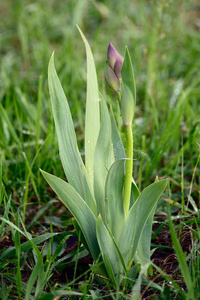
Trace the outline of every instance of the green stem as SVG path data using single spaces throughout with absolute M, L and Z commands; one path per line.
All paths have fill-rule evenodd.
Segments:
M 129 211 L 131 192 L 132 179 L 133 165 L 133 140 L 132 125 L 127 125 L 126 127 L 125 125 L 126 140 L 127 144 L 126 151 L 126 158 L 127 156 L 126 165 L 125 177 L 124 188 L 124 195 L 123 199 L 124 203 L 125 216 L 127 217 Z

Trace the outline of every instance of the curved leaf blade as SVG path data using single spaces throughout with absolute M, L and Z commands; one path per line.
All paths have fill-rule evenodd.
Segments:
M 127 45 L 126 47 L 124 61 L 122 67 L 121 73 L 123 81 L 123 82 L 131 91 L 134 98 L 135 104 L 136 102 L 136 91 L 135 78 L 134 76 L 132 63 L 129 51 Z
M 87 98 L 86 102 L 85 125 L 85 159 L 87 172 L 88 172 L 91 184 L 93 185 L 94 158 L 96 145 L 99 133 L 100 127 L 100 115 L 99 100 L 98 85 L 95 65 L 94 60 L 91 49 L 87 40 L 82 32 L 78 26 L 77 26 L 84 43 L 86 51 L 87 59 Z
M 73 122 L 71 115 L 69 106 L 67 100 L 60 82 L 55 69 L 54 62 L 54 55 L 53 53 L 49 63 L 48 72 L 48 79 L 50 95 L 52 106 L 53 115 L 55 123 L 61 161 L 66 175 L 69 183 L 73 186 L 78 193 L 83 197 L 93 211 L 94 213 L 96 209 L 94 199 L 91 192 L 91 188 L 89 184 L 89 179 L 79 152 L 76 139 Z
M 122 197 L 124 182 L 125 164 L 125 160 L 117 160 L 111 167 L 108 174 L 106 182 L 106 199 L 105 203 L 106 213 L 106 222 L 112 234 L 116 241 L 118 240 L 118 237 L 123 227 L 125 221 L 125 217 L 123 201 L 123 197 Z
M 101 215 L 99 215 L 97 219 L 96 226 L 97 237 L 102 256 L 105 266 L 109 276 L 113 282 L 113 283 L 116 287 L 118 282 L 121 273 L 123 269 L 122 266 L 121 262 L 120 257 L 115 244 L 102 219 Z
M 111 130 L 111 123 L 109 114 L 107 106 L 105 100 L 102 95 L 100 105 L 101 103 L 101 125 L 96 147 L 95 152 L 94 178 L 94 192 L 97 205 L 97 213 L 102 215 L 103 220 L 105 220 L 105 186 L 107 175 L 111 165 L 114 161 L 114 156 L 112 143 Z
M 119 248 L 123 256 L 126 263 L 127 264 L 131 262 L 135 254 L 138 244 L 141 235 L 145 224 L 152 210 L 162 194 L 167 184 L 167 179 L 161 180 L 152 184 L 144 189 L 130 210 L 126 221 L 124 226 L 121 231 L 119 238 Z
M 137 250 L 137 258 L 138 258 L 141 265 L 142 266 L 144 266 L 150 262 L 151 252 L 151 237 L 153 220 L 155 212 L 156 206 L 155 204 L 149 215 L 145 224 L 141 235 L 138 243 Z
M 97 260 L 99 253 L 99 248 L 96 236 L 96 220 L 95 216 L 90 208 L 87 204 L 70 184 L 55 176 L 41 170 L 42 173 L 45 179 L 60 198 L 62 202 L 72 213 L 81 229 L 83 234 L 94 260 Z

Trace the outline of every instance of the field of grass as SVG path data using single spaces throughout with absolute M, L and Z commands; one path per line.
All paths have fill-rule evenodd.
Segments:
M 141 299 L 199 299 L 200 279 L 200 228 L 200 167 L 199 163 L 200 147 L 200 66 L 200 3 L 195 0 L 158 0 L 146 1 L 126 0 L 122 1 L 110 0 L 95 1 L 89 0 L 37 0 L 0 1 L 0 217 L 0 294 L 3 300 L 20 299 L 135 299 L 132 290 L 134 282 L 127 281 L 127 285 L 114 290 L 108 279 L 102 278 L 95 274 L 92 260 L 80 242 L 74 230 L 72 216 L 60 203 L 58 198 L 44 180 L 40 172 L 40 168 L 64 179 L 64 173 L 61 165 L 47 82 L 47 69 L 51 54 L 55 49 L 55 63 L 57 71 L 70 105 L 80 151 L 84 159 L 84 143 L 83 138 L 86 89 L 86 62 L 84 46 L 76 26 L 77 23 L 88 39 L 95 61 L 100 90 L 106 95 L 107 103 L 111 103 L 113 95 L 105 83 L 104 72 L 108 44 L 110 41 L 123 56 L 126 44 L 131 54 L 136 79 L 137 93 L 137 103 L 133 127 L 135 149 L 134 154 L 134 178 L 141 190 L 154 181 L 157 175 L 159 179 L 168 177 L 168 185 L 157 206 L 152 235 L 153 262 L 154 266 L 148 277 L 143 279 L 141 287 Z M 117 104 L 113 103 L 114 111 L 117 111 Z M 123 129 L 121 129 L 122 140 L 124 135 Z M 193 289 L 193 296 L 188 292 Z

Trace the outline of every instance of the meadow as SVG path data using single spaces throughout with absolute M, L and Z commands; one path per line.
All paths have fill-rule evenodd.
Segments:
M 199 166 L 200 144 L 199 118 L 200 114 L 199 100 L 200 84 L 200 4 L 194 0 L 161 1 L 133 0 L 116 1 L 112 0 L 93 1 L 87 0 L 40 0 L 36 1 L 20 0 L 0 2 L 0 221 L 0 294 L 3 300 L 20 299 L 140 299 L 199 299 L 200 279 L 200 229 L 200 170 Z M 133 177 L 140 191 L 157 180 L 168 179 L 166 188 L 157 204 L 153 221 L 151 244 L 153 265 L 148 269 L 148 276 L 141 276 L 135 268 L 132 278 L 126 278 L 122 284 L 114 285 L 109 277 L 98 274 L 95 263 L 81 239 L 72 215 L 60 202 L 58 196 L 42 177 L 41 169 L 67 181 L 60 159 L 58 141 L 50 99 L 48 84 L 48 64 L 53 50 L 56 70 L 68 101 L 73 120 L 79 151 L 84 162 L 85 156 L 84 142 L 87 75 L 85 47 L 76 25 L 80 27 L 87 39 L 93 53 L 96 69 L 99 89 L 104 96 L 108 107 L 112 106 L 122 140 L 126 147 L 125 134 L 116 97 L 106 84 L 104 74 L 108 44 L 112 43 L 120 54 L 124 56 L 126 44 L 128 47 L 134 70 L 137 94 L 135 112 L 132 125 L 134 140 Z

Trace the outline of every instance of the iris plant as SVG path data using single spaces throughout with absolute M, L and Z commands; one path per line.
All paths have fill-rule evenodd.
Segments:
M 67 178 L 67 182 L 48 173 L 41 171 L 44 177 L 59 197 L 64 205 L 70 210 L 75 219 L 75 227 L 80 235 L 82 243 L 91 254 L 96 264 L 96 270 L 99 274 L 109 277 L 116 288 L 125 277 L 133 277 L 135 266 L 140 266 L 141 274 L 145 273 L 150 264 L 150 247 L 152 223 L 157 202 L 166 187 L 167 181 L 163 180 L 157 181 L 146 188 L 140 193 L 132 177 L 133 165 L 133 143 L 132 124 L 136 102 L 136 93 L 134 76 L 132 64 L 128 48 L 126 47 L 124 58 L 117 52 L 110 42 L 108 49 L 105 73 L 107 83 L 115 92 L 120 102 L 122 120 L 126 135 L 126 152 L 123 146 L 112 109 L 109 111 L 105 99 L 99 92 L 94 61 L 90 47 L 84 35 L 79 29 L 81 35 L 85 45 L 87 57 L 87 87 L 85 129 L 85 165 L 78 149 L 73 123 L 68 103 L 54 66 L 54 53 L 49 61 L 48 77 L 50 96 L 58 140 L 61 161 Z

